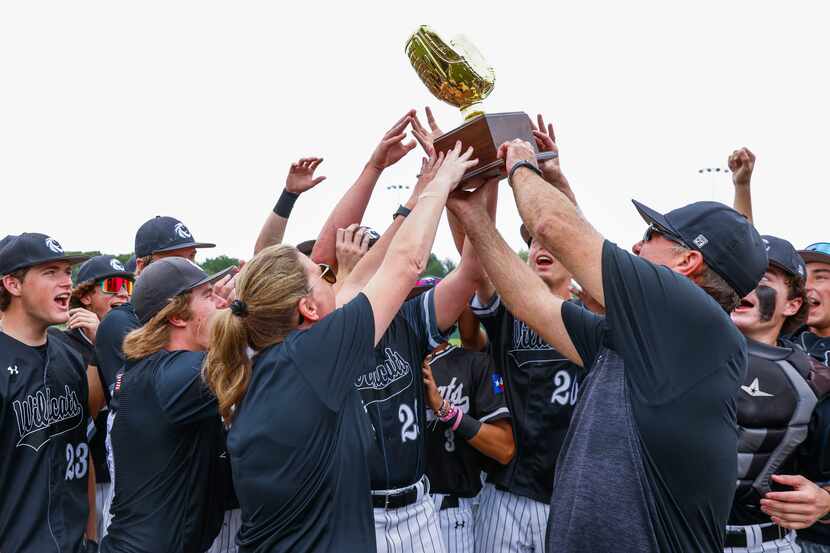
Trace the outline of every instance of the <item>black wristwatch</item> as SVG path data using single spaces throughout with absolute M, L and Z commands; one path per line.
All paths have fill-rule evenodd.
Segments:
M 400 215 L 404 217 L 406 217 L 411 213 L 411 209 L 404 207 L 406 206 L 400 205 L 393 215 L 393 220 L 398 216 Z
M 529 169 L 533 172 L 537 174 L 538 176 L 543 178 L 540 169 L 529 160 L 521 160 L 515 164 L 510 170 L 508 176 L 508 182 L 512 187 L 512 179 L 515 172 L 520 168 L 524 167 Z

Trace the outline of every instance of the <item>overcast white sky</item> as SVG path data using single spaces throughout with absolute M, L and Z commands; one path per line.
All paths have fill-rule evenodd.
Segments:
M 67 249 L 131 252 L 136 228 L 154 214 L 172 215 L 184 220 L 198 239 L 219 244 L 211 253 L 248 257 L 260 225 L 281 190 L 288 165 L 299 156 L 325 156 L 320 172 L 329 179 L 297 201 L 286 237 L 292 243 L 314 237 L 335 202 L 356 177 L 381 135 L 409 108 L 432 104 L 445 130 L 461 123 L 459 111 L 432 98 L 411 68 L 403 50 L 407 37 L 423 22 L 447 34 L 466 33 L 496 70 L 497 83 L 485 110 L 541 112 L 556 124 L 563 165 L 586 216 L 609 238 L 629 246 L 645 228 L 628 199 L 636 198 L 662 211 L 704 198 L 731 202 L 731 179 L 698 175 L 700 166 L 724 166 L 731 150 L 746 144 L 759 156 L 753 181 L 756 223 L 761 231 L 787 237 L 798 247 L 830 237 L 828 226 L 829 46 L 827 2 L 694 1 L 678 2 L 393 2 L 159 1 L 79 1 L 0 2 L 0 183 L 3 197 L 0 234 L 40 231 L 57 237 Z M 382 231 L 402 197 L 386 186 L 412 183 L 420 162 L 417 150 L 383 175 L 368 209 L 366 223 Z M 518 215 L 505 182 L 498 223 L 509 242 L 519 248 Z M 445 224 L 433 248 L 439 255 L 457 257 Z

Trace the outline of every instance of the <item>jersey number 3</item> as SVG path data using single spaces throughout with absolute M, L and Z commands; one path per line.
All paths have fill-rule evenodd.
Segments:
M 418 435 L 418 426 L 416 422 L 415 413 L 407 404 L 401 404 L 399 408 L 399 421 L 402 423 L 401 436 L 402 443 L 410 440 L 416 440 Z M 415 403 L 415 409 L 417 412 L 417 400 Z
M 73 480 L 80 479 L 86 476 L 88 469 L 88 445 L 85 443 L 80 443 L 75 447 L 71 444 L 67 444 L 66 449 L 66 454 L 67 466 L 65 476 L 65 480 Z

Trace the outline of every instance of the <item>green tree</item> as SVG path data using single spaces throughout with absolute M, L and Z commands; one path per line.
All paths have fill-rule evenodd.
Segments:
M 215 274 L 231 266 L 239 266 L 241 260 L 224 255 L 221 255 L 213 258 L 207 258 L 204 262 L 200 263 L 201 267 L 209 274 Z
M 525 262 L 527 262 L 529 254 L 528 250 L 524 249 L 522 249 L 518 252 L 518 256 Z
M 427 265 L 421 276 L 433 276 L 443 278 L 456 267 L 456 263 L 450 259 L 440 260 L 434 253 L 430 253 Z

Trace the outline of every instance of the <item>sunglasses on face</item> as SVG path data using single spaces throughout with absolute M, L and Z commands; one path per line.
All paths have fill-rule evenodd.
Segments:
M 830 243 L 826 242 L 818 242 L 820 243 L 815 243 L 808 246 L 804 250 L 814 252 L 830 255 Z
M 670 233 L 663 229 L 652 224 L 646 230 L 643 236 L 642 242 L 646 242 L 650 241 L 654 234 L 663 236 L 666 239 L 684 247 L 687 247 L 681 238 Z
M 112 295 L 120 293 L 122 288 L 126 289 L 127 294 L 131 295 L 133 291 L 133 287 L 134 283 L 132 279 L 121 277 L 110 277 L 100 281 L 100 288 L 103 293 Z
M 335 284 L 337 280 L 336 275 L 332 267 L 326 264 L 318 264 L 321 271 L 320 278 L 313 284 L 309 290 L 309 293 L 320 280 L 324 280 L 326 282 L 331 285 Z

